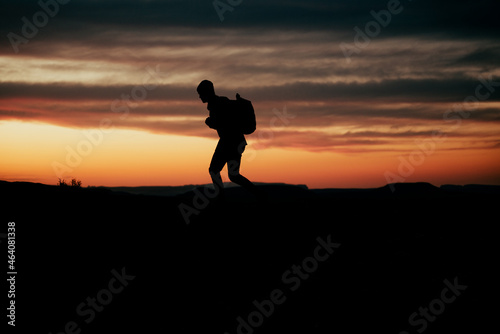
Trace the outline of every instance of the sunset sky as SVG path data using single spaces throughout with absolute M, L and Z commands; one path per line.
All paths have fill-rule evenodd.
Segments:
M 252 101 L 256 111 L 258 130 L 247 138 L 249 144 L 242 159 L 242 174 L 253 181 L 305 184 L 312 188 L 379 187 L 391 182 L 429 182 L 433 184 L 500 184 L 500 22 L 495 1 L 433 1 L 425 0 L 355 1 L 231 0 L 211 1 L 179 0 L 173 1 L 83 0 L 1 1 L 0 14 L 0 180 L 57 183 L 58 178 L 82 180 L 84 186 L 184 185 L 210 183 L 208 167 L 218 136 L 203 123 L 208 114 L 195 89 L 202 79 L 213 80 L 217 94 L 234 98 L 236 93 Z

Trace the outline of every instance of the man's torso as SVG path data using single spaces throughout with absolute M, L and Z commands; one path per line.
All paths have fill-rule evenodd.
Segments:
M 234 114 L 236 111 L 231 108 L 231 100 L 223 96 L 217 96 L 215 100 L 208 103 L 207 109 L 209 110 L 210 117 L 216 125 L 216 129 L 221 140 L 222 141 L 230 145 L 240 145 L 243 141 L 246 146 L 246 142 L 243 132 L 242 134 L 236 126 Z

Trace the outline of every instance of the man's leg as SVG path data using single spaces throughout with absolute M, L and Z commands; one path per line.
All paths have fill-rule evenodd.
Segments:
M 230 181 L 241 186 L 249 191 L 256 196 L 260 195 L 256 187 L 252 182 L 242 175 L 240 173 L 240 168 L 241 162 L 242 152 L 237 152 L 232 155 L 232 159 L 228 161 L 228 174 Z
M 209 169 L 209 173 L 211 177 L 216 193 L 219 198 L 224 198 L 224 188 L 222 179 L 220 173 L 224 166 L 226 162 L 223 151 L 221 147 L 220 143 L 218 143 L 212 158 Z

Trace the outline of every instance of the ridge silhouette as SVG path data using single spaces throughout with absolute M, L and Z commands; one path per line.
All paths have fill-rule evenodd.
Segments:
M 29 183 L 0 181 L 0 193 L 4 194 L 4 222 L 15 221 L 20 242 L 16 252 L 22 262 L 24 284 L 19 286 L 18 305 L 25 305 L 19 326 L 22 332 L 60 333 L 69 321 L 75 321 L 84 333 L 133 332 L 153 332 L 159 328 L 176 330 L 182 327 L 184 333 L 212 332 L 237 334 L 238 317 L 246 321 L 260 310 L 254 303 L 263 305 L 278 288 L 287 299 L 252 333 L 370 333 L 375 325 L 386 333 L 416 332 L 408 321 L 410 315 L 439 298 L 446 279 L 470 286 L 453 304 L 446 304 L 444 313 L 428 324 L 426 333 L 486 333 L 485 308 L 476 305 L 487 305 L 495 277 L 495 235 L 491 217 L 495 215 L 500 197 L 500 186 L 448 186 L 435 189 L 439 197 L 429 196 L 430 184 L 400 184 L 393 194 L 388 187 L 369 189 L 310 189 L 289 185 L 261 185 L 270 194 L 271 206 L 235 199 L 231 192 L 246 193 L 245 189 L 235 186 L 227 194 L 232 200 L 221 215 L 220 210 L 203 210 L 190 225 L 185 225 L 177 206 L 185 198 L 126 194 L 104 188 L 77 188 Z M 95 321 L 87 324 L 76 308 L 88 298 L 105 301 L 111 269 L 122 271 L 137 278 L 97 314 Z M 325 238 L 329 235 L 343 245 L 325 262 L 311 267 L 317 237 Z M 291 285 L 283 281 L 283 274 L 298 267 L 305 269 L 284 276 L 302 284 L 295 292 L 290 289 Z M 411 196 L 399 192 L 399 186 L 415 194 Z M 43 307 L 30 301 L 34 299 L 43 301 Z M 8 240 L 0 238 L 3 248 Z M 291 198 L 281 196 L 285 191 Z

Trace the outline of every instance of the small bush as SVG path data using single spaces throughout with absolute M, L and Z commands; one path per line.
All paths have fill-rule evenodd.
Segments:
M 81 180 L 77 180 L 73 178 L 71 181 L 71 186 L 73 187 L 77 187 L 81 188 L 82 183 Z
M 74 178 L 72 179 L 70 184 L 69 184 L 63 179 L 59 178 L 58 181 L 58 185 L 62 187 L 66 187 L 69 186 L 74 187 L 81 188 L 82 182 L 81 180 L 78 180 Z

